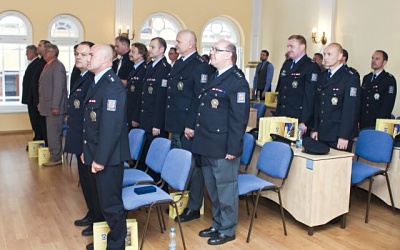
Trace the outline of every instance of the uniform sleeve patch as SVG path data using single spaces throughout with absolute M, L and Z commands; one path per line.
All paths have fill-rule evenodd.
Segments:
M 238 92 L 237 95 L 237 103 L 245 103 L 245 92 Z
M 161 87 L 167 87 L 167 79 L 162 79 Z
M 394 92 L 394 86 L 389 86 L 389 91 L 388 92 L 389 94 L 393 94 Z
M 317 81 L 318 79 L 318 74 L 316 73 L 312 73 L 311 77 L 311 81 Z
M 206 74 L 201 74 L 201 77 L 200 82 L 203 83 L 207 83 L 208 77 L 208 75 Z
M 350 96 L 355 97 L 357 96 L 357 88 L 355 87 L 351 87 L 350 92 Z
M 107 111 L 116 111 L 116 107 L 117 101 L 115 100 L 107 100 Z

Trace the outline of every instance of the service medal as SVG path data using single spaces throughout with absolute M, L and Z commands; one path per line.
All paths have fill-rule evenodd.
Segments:
M 96 116 L 97 116 L 96 112 L 92 111 L 90 113 L 90 117 L 93 122 L 97 121 L 96 120 Z
M 75 99 L 73 103 L 75 108 L 75 109 L 79 109 L 80 105 L 80 101 L 77 99 Z
M 220 102 L 216 99 L 212 99 L 211 102 L 212 109 L 213 108 L 217 109 L 216 108 L 218 107 L 219 103 Z
M 153 88 L 154 87 L 150 86 L 148 88 L 148 93 L 151 94 L 153 93 Z
M 298 84 L 298 82 L 297 81 L 293 81 L 292 83 L 292 87 L 295 88 L 297 88 Z
M 374 99 L 377 100 L 379 100 L 379 96 L 380 97 L 379 93 L 375 93 L 374 95 Z
M 337 105 L 338 101 L 338 98 L 337 97 L 333 97 L 331 100 L 332 105 Z
M 135 86 L 133 85 L 130 86 L 130 91 L 133 92 L 135 91 Z
M 184 86 L 183 82 L 178 82 L 177 85 L 178 90 L 183 90 L 183 86 Z

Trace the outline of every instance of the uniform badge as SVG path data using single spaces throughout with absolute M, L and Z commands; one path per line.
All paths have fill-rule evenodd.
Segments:
M 374 99 L 377 100 L 379 100 L 379 96 L 380 97 L 379 93 L 375 93 L 374 95 Z
M 162 79 L 161 86 L 162 87 L 167 87 L 167 79 Z
M 355 97 L 357 96 L 357 88 L 353 87 L 351 87 L 350 92 L 350 96 Z
M 338 98 L 336 97 L 332 97 L 331 101 L 332 105 L 337 105 L 338 101 Z
M 286 75 L 286 70 L 282 70 L 281 75 L 283 77 L 287 76 Z
M 115 100 L 107 100 L 107 111 L 116 111 L 116 107 L 117 101 Z
M 133 92 L 135 91 L 135 86 L 133 85 L 130 86 L 130 91 Z
M 75 99 L 73 103 L 75 108 L 75 109 L 79 109 L 80 105 L 80 101 L 77 99 Z
M 183 90 L 183 86 L 184 86 L 183 82 L 178 82 L 177 85 L 178 90 Z
M 292 83 L 292 87 L 295 88 L 297 88 L 298 84 L 298 82 L 297 81 L 293 81 Z
M 208 75 L 206 74 L 201 74 L 201 77 L 200 82 L 203 83 L 207 83 L 208 77 Z
M 97 116 L 96 112 L 92 111 L 90 113 L 90 117 L 93 122 L 97 121 L 96 120 L 96 116 Z
M 211 102 L 212 109 L 213 108 L 217 109 L 216 108 L 218 107 L 219 103 L 220 102 L 216 99 L 212 99 Z
M 317 81 L 318 77 L 318 74 L 316 73 L 312 73 L 311 77 L 311 81 Z
M 245 92 L 238 92 L 237 95 L 237 103 L 245 103 Z
M 113 77 L 110 77 L 111 81 L 114 82 L 115 81 Z
M 151 94 L 153 93 L 153 88 L 154 87 L 150 86 L 148 88 L 148 93 Z
M 388 92 L 389 94 L 393 94 L 394 92 L 394 86 L 389 86 L 389 91 Z

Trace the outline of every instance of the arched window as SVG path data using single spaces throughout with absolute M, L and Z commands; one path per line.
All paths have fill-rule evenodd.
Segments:
M 202 53 L 200 54 L 209 54 L 210 50 L 214 43 L 219 40 L 224 39 L 229 41 L 235 45 L 237 49 L 237 64 L 240 69 L 244 66 L 242 65 L 243 59 L 242 48 L 240 44 L 240 38 L 239 33 L 237 29 L 233 23 L 229 20 L 224 18 L 219 17 L 211 20 L 206 24 L 201 37 Z
M 67 73 L 68 86 L 70 86 L 69 82 L 70 78 L 69 75 L 73 68 L 75 61 L 74 56 L 74 52 L 73 47 L 84 39 L 83 28 L 79 20 L 71 15 L 59 15 L 54 18 L 50 23 L 48 29 L 48 40 L 52 43 L 57 45 L 60 52 L 58 58 L 64 65 Z
M 174 47 L 175 42 L 177 33 L 181 30 L 181 26 L 177 20 L 172 16 L 165 13 L 156 13 L 146 18 L 141 27 L 139 40 L 144 44 L 149 45 L 152 38 L 157 37 L 161 37 L 166 40 L 167 45 L 167 49 L 166 53 L 168 53 L 168 48 Z
M 0 14 L 0 106 L 3 106 L 1 110 L 4 111 L 16 111 L 25 109 L 24 105 L 20 105 L 22 90 L 22 80 L 25 69 L 28 63 L 25 54 L 27 45 L 32 44 L 32 27 L 27 17 L 20 13 L 15 11 L 7 11 Z

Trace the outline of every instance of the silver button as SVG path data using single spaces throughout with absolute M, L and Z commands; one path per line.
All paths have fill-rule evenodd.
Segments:
M 201 103 L 201 106 L 204 106 L 204 103 Z
M 217 132 L 220 132 L 219 128 L 218 130 L 217 128 Z
M 84 140 L 84 143 L 87 144 L 87 140 Z
M 195 125 L 198 127 L 201 125 L 197 124 Z
M 168 108 L 171 106 L 167 105 L 167 109 Z
M 207 93 L 204 93 L 204 95 L 207 95 Z

